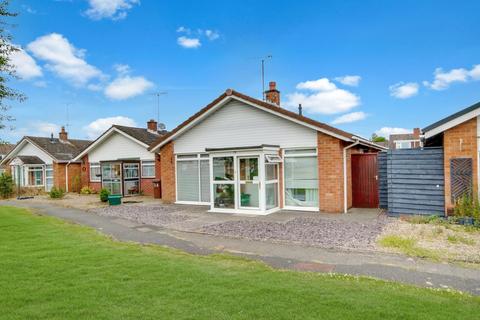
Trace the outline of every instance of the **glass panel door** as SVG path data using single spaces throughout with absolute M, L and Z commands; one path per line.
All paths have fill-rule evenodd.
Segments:
M 124 192 L 126 196 L 129 195 L 135 195 L 139 194 L 140 190 L 139 169 L 139 163 L 124 163 L 123 166 Z
M 240 157 L 238 159 L 239 177 L 239 191 L 240 195 L 239 208 L 259 208 L 259 188 L 260 184 L 259 177 L 259 157 Z
M 275 208 L 279 206 L 278 195 L 278 163 L 265 163 L 265 174 L 266 206 L 267 210 Z
M 122 193 L 122 171 L 120 163 L 102 163 L 101 168 L 102 166 L 102 186 L 108 190 L 110 194 L 121 195 Z
M 234 156 L 227 156 L 225 157 L 212 157 L 212 177 L 214 205 L 215 208 L 226 209 L 235 209 L 235 192 L 234 169 Z

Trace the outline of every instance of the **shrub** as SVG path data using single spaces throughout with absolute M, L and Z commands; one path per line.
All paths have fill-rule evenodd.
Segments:
M 110 194 L 110 193 L 107 189 L 103 188 L 102 188 L 100 192 L 100 199 L 102 202 L 106 202 L 108 201 L 108 197 Z
M 81 188 L 80 193 L 81 194 L 86 195 L 90 194 L 94 194 L 95 192 L 96 191 L 88 186 L 85 186 Z
M 52 187 L 49 193 L 50 198 L 54 199 L 58 199 L 63 198 L 65 193 L 63 189 L 54 187 Z
M 4 173 L 3 172 L 0 176 L 0 196 L 3 198 L 8 198 L 13 195 L 14 184 L 11 175 Z

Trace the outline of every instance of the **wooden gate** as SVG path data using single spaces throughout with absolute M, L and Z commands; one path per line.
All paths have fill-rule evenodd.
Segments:
M 353 207 L 362 208 L 377 208 L 379 204 L 378 191 L 377 153 L 369 153 L 367 154 L 352 154 L 351 159 L 352 192 Z

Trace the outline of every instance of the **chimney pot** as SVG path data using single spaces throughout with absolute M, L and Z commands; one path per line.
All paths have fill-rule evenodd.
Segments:
M 414 128 L 413 130 L 413 134 L 415 138 L 419 139 L 420 137 L 420 128 Z
M 158 125 L 157 121 L 156 121 L 152 119 L 147 122 L 147 128 L 149 131 L 156 132 L 158 131 Z
M 302 106 L 303 105 L 299 104 L 298 109 L 298 113 L 301 117 L 303 115 L 302 112 Z
M 59 134 L 59 140 L 63 141 L 67 141 L 68 139 L 68 134 L 65 130 L 65 127 L 63 126 L 62 125 L 61 130 Z
M 265 92 L 265 97 L 266 101 L 274 104 L 278 106 L 280 106 L 280 90 L 279 92 L 276 88 L 276 82 L 274 81 L 270 81 L 269 84 L 269 90 Z

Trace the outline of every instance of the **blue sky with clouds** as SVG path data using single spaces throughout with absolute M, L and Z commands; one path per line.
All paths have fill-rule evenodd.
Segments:
M 261 98 L 260 58 L 272 54 L 266 65 L 266 81 L 275 80 L 281 93 L 282 107 L 294 109 L 301 102 L 306 115 L 363 136 L 425 126 L 445 116 L 480 100 L 480 27 L 477 16 L 480 11 L 480 1 L 226 1 L 76 0 L 39 1 L 15 0 L 10 7 L 20 15 L 11 21 L 17 25 L 11 29 L 15 44 L 24 49 L 13 57 L 21 80 L 10 83 L 28 96 L 27 102 L 14 104 L 10 113 L 17 119 L 13 124 L 16 129 L 0 131 L 1 138 L 15 142 L 23 135 L 48 135 L 67 122 L 66 109 L 68 104 L 70 137 L 93 138 L 114 123 L 143 126 L 149 118 L 156 118 L 156 99 L 153 92 L 168 91 L 160 99 L 160 118 L 170 130 L 229 88 Z

